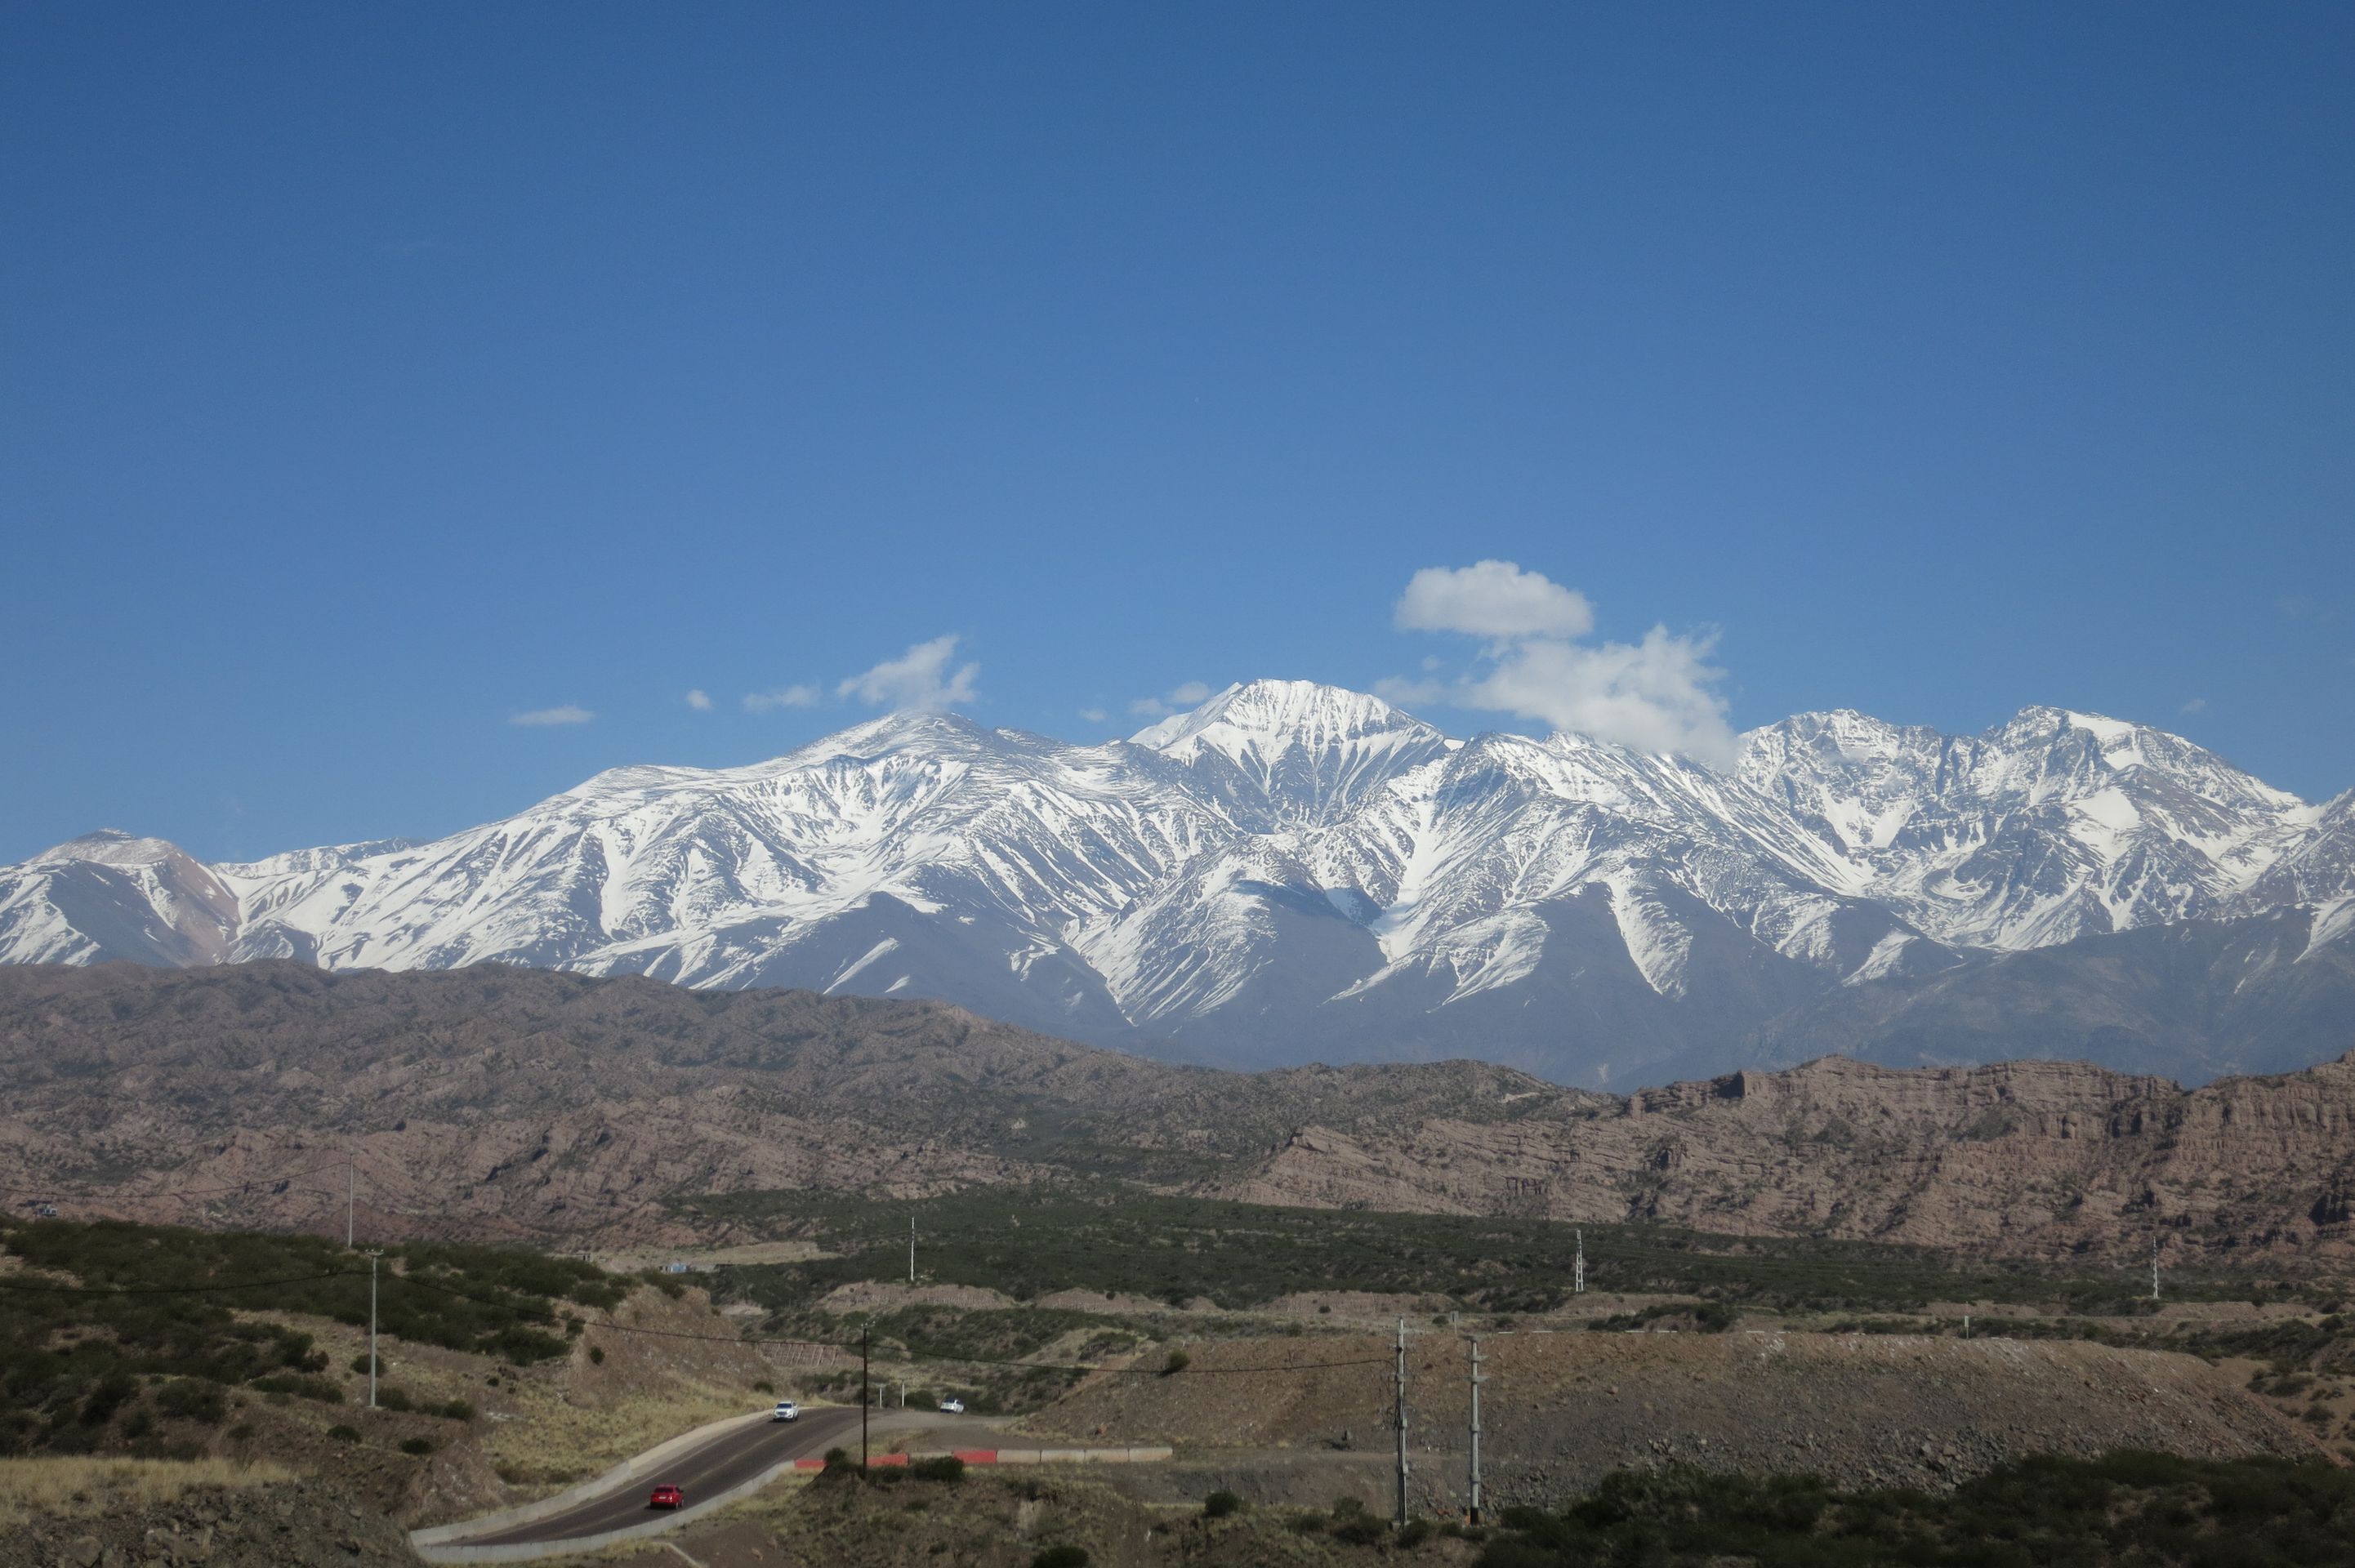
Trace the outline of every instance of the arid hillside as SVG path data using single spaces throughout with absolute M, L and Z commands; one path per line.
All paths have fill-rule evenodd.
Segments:
M 1612 1469 L 1687 1463 L 1724 1471 L 1820 1474 L 1846 1485 L 1948 1487 L 2028 1454 L 2091 1455 L 2126 1446 L 2205 1458 L 2319 1456 L 2322 1445 L 2198 1358 L 2069 1342 L 1773 1330 L 1716 1334 L 1561 1332 L 1498 1334 L 1485 1340 L 1483 1415 L 1486 1478 L 1493 1502 L 1556 1506 L 1591 1488 Z M 1274 1354 L 1267 1342 L 1200 1346 L 1187 1370 L 1168 1377 L 1102 1377 L 1029 1420 L 1035 1429 L 1078 1437 L 1101 1430 L 1194 1451 L 1305 1450 L 1388 1458 L 1393 1380 L 1388 1336 L 1322 1338 L 1312 1353 Z M 1465 1349 L 1455 1334 L 1417 1335 L 1407 1357 L 1416 1483 L 1429 1508 L 1461 1507 L 1468 1413 Z M 1321 1360 L 1333 1369 L 1305 1375 L 1292 1368 Z
M 1297 1069 L 1252 1075 L 1174 1066 L 1034 1034 L 941 1003 L 882 1001 L 786 991 L 698 991 L 636 978 L 602 979 L 501 966 L 442 972 L 332 974 L 293 962 L 171 971 L 127 965 L 0 967 L 0 1180 L 18 1207 L 50 1202 L 169 1222 L 341 1225 L 354 1168 L 361 1216 L 378 1234 L 572 1236 L 612 1245 L 677 1231 L 658 1205 L 678 1194 L 817 1187 L 909 1195 L 1085 1171 L 1179 1187 L 1253 1168 L 1296 1128 L 1314 1122 L 1376 1129 L 1438 1118 L 1467 1123 L 1614 1107 L 1616 1101 L 1476 1063 Z
M 722 1237 L 681 1204 L 700 1195 L 818 1189 L 900 1196 L 1090 1177 L 1263 1203 L 1607 1221 L 1661 1219 L 1715 1233 L 1880 1238 L 2012 1255 L 2184 1252 L 2342 1255 L 2355 1196 L 2355 1060 L 2199 1088 L 2059 1062 L 1895 1071 L 1835 1058 L 1611 1097 L 1470 1062 L 1240 1074 L 1168 1065 L 1036 1035 L 942 1004 L 837 998 L 799 991 L 692 991 L 657 982 L 493 967 L 449 972 L 329 974 L 295 963 L 172 971 L 120 966 L 0 969 L 0 1174 L 11 1203 L 181 1222 L 339 1228 L 349 1195 L 372 1234 L 528 1236 L 603 1245 Z
M 1482 1213 L 1518 1202 L 1529 1213 L 1593 1222 L 1655 1218 L 1717 1233 L 1837 1236 L 1906 1242 L 1996 1255 L 2131 1255 L 2159 1238 L 2169 1253 L 2346 1253 L 2355 1181 L 2355 1056 L 2279 1076 L 2223 1079 L 2197 1090 L 2077 1064 L 2021 1062 L 1979 1067 L 1895 1070 L 1829 1056 L 1779 1074 L 1745 1073 L 1639 1092 L 1610 1111 L 1474 1125 L 1436 1118 L 1378 1139 L 1327 1126 L 1305 1127 L 1223 1195 L 1256 1202 Z

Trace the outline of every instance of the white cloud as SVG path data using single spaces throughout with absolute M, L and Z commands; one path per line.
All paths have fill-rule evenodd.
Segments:
M 1582 641 L 1593 626 L 1592 606 L 1583 595 L 1508 562 L 1484 561 L 1465 568 L 1428 568 L 1416 572 L 1396 607 L 1396 623 L 1405 629 L 1455 631 L 1484 640 L 1475 668 L 1449 681 L 1435 677 L 1433 660 L 1423 660 L 1424 679 L 1385 679 L 1375 689 L 1385 699 L 1409 707 L 1445 703 L 1462 708 L 1505 713 L 1649 752 L 1685 754 L 1719 766 L 1732 761 L 1736 742 L 1719 685 L 1726 673 L 1711 662 L 1717 640 L 1715 632 L 1683 635 L 1657 625 L 1637 643 Z
M 1514 644 L 1482 674 L 1458 682 L 1454 700 L 1461 706 L 1509 713 L 1649 752 L 1688 754 L 1713 763 L 1730 762 L 1737 750 L 1724 700 L 1714 688 L 1725 673 L 1709 662 L 1716 642 L 1714 633 L 1685 638 L 1657 625 L 1637 643 L 1582 644 L 1537 638 Z
M 2209 705 L 2204 697 L 2194 696 L 2185 701 L 2180 706 L 2179 713 L 2184 715 L 2196 715 L 2205 710 Z
M 1428 707 L 1450 703 L 1453 694 L 1447 683 L 1435 679 L 1415 680 L 1401 677 L 1383 677 L 1374 683 L 1374 694 L 1387 702 L 1402 708 Z
M 837 695 L 898 709 L 937 712 L 974 700 L 978 664 L 968 661 L 951 671 L 949 665 L 960 639 L 954 633 L 911 646 L 902 658 L 884 662 L 839 683 Z
M 1100 725 L 1106 722 L 1109 716 L 1103 709 L 1091 707 L 1079 710 L 1079 715 L 1084 722 Z
M 1510 562 L 1489 559 L 1461 568 L 1428 567 L 1415 572 L 1394 608 L 1395 624 L 1402 630 L 1461 632 L 1493 640 L 1535 637 L 1580 638 L 1593 630 L 1593 607 L 1583 595 Z
M 1128 705 L 1128 712 L 1133 715 L 1156 718 L 1193 708 L 1209 698 L 1213 691 L 1205 682 L 1188 681 L 1181 683 L 1164 695 L 1137 698 Z
M 511 716 L 510 724 L 527 726 L 552 726 L 585 724 L 591 721 L 595 715 L 592 712 L 576 705 L 566 705 L 549 708 L 517 713 Z
M 698 711 L 710 711 L 713 705 L 712 701 L 706 692 L 700 689 L 690 689 L 685 695 L 684 701 L 690 708 Z
M 796 708 L 815 705 L 821 700 L 822 694 L 818 688 L 812 684 L 795 683 L 763 693 L 748 694 L 741 700 L 745 712 L 759 714 L 787 708 Z

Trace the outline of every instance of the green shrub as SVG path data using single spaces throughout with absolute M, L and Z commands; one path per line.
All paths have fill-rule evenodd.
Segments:
M 1205 1499 L 1203 1511 L 1206 1517 L 1216 1519 L 1227 1517 L 1239 1511 L 1242 1505 L 1242 1499 L 1235 1492 L 1221 1489 L 1213 1492 Z
M 400 1450 L 405 1454 L 421 1457 L 434 1452 L 434 1446 L 430 1440 L 421 1436 L 413 1436 L 402 1440 L 399 1445 Z
M 912 1460 L 908 1472 L 916 1479 L 954 1484 L 963 1481 L 966 1467 L 964 1460 L 953 1454 Z
M 775 1391 L 773 1383 L 767 1380 L 755 1380 L 751 1385 L 752 1391 L 759 1393 L 773 1395 Z
M 1190 1356 L 1184 1350 L 1170 1350 L 1160 1375 L 1168 1376 L 1182 1372 L 1190 1364 Z
M 342 1404 L 346 1398 L 341 1386 L 319 1378 L 287 1374 L 272 1374 L 250 1380 L 250 1386 L 267 1394 L 280 1396 L 291 1395 L 325 1404 Z
M 444 1418 L 455 1421 L 470 1423 L 475 1419 L 477 1413 L 471 1402 L 462 1398 L 454 1398 L 439 1405 L 437 1413 Z
M 602 1346 L 591 1345 L 589 1350 L 589 1359 L 592 1364 L 602 1364 L 605 1359 L 605 1353 Z
M 1064 1543 L 1044 1548 L 1033 1556 L 1030 1568 L 1087 1568 L 1092 1560 L 1087 1549 L 1077 1544 Z
M 2333 1466 L 2271 1458 L 2207 1461 L 2120 1450 L 2090 1461 L 2043 1457 L 2021 1459 L 1941 1495 L 1895 1489 L 1848 1492 L 1813 1477 L 1724 1475 L 1687 1468 L 1608 1475 L 1594 1491 L 1556 1514 L 1522 1507 L 1505 1510 L 1502 1531 L 1479 1559 L 1481 1568 L 1581 1568 L 1601 1563 L 1679 1568 L 1741 1561 L 1774 1568 L 1902 1563 L 1923 1568 L 1992 1568 L 1998 1564 L 2345 1564 L 2355 1559 L 2344 1544 L 2355 1521 L 2355 1477 Z
M 226 1392 L 220 1385 L 189 1378 L 176 1378 L 163 1384 L 156 1393 L 157 1407 L 168 1417 L 194 1421 L 207 1425 L 219 1425 L 227 1416 Z
M 339 1245 L 312 1236 L 203 1231 L 116 1222 L 21 1221 L 0 1215 L 0 1248 L 21 1262 L 28 1275 L 116 1294 L 0 1292 L 0 1454 L 90 1451 L 83 1415 L 100 1416 L 99 1434 L 127 1408 L 120 1382 L 186 1379 L 228 1390 L 244 1387 L 276 1405 L 297 1396 L 332 1404 L 345 1398 L 340 1384 L 323 1379 L 332 1361 L 309 1333 L 244 1316 L 261 1308 L 313 1315 L 359 1329 L 368 1323 L 368 1276 Z M 621 1299 L 618 1283 L 592 1265 L 513 1249 L 419 1245 L 389 1249 L 378 1279 L 381 1327 L 407 1340 L 477 1352 L 496 1350 L 503 1335 L 516 1354 L 534 1359 L 562 1341 L 540 1330 L 557 1300 L 608 1308 Z M 212 1423 L 209 1402 L 185 1389 L 173 1398 L 194 1401 L 182 1415 L 159 1396 L 155 1414 Z M 65 1420 L 12 1419 L 11 1413 L 61 1411 Z M 70 1355 L 50 1350 L 63 1337 L 76 1341 Z M 268 1291 L 239 1286 L 270 1280 Z M 143 1454 L 173 1446 L 150 1441 Z M 368 1371 L 364 1353 L 352 1370 Z
M 396 1413 L 408 1413 L 416 1408 L 410 1395 L 401 1388 L 390 1385 L 380 1385 L 377 1391 L 376 1401 L 377 1407 Z
M 350 1425 L 338 1424 L 328 1428 L 326 1435 L 330 1439 L 346 1443 L 358 1443 L 361 1436 L 357 1429 Z
M 519 1365 L 561 1358 L 569 1353 L 569 1343 L 564 1340 L 537 1329 L 517 1325 L 501 1329 L 490 1338 L 487 1348 L 502 1361 Z

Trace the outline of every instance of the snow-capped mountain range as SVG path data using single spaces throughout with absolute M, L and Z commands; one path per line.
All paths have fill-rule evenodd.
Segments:
M 489 961 L 651 976 L 701 987 L 774 986 L 948 999 L 997 1018 L 1082 1040 L 1243 1064 L 1474 1054 L 1586 1084 L 1628 1085 L 1806 1054 L 1815 1038 L 1892 1060 L 2072 1053 L 2181 1075 L 2296 1065 L 2355 1046 L 2355 791 L 2318 806 L 2271 788 L 2177 736 L 2107 718 L 2035 707 L 1976 737 L 1895 726 L 1850 712 L 1802 715 L 1748 734 L 1729 771 L 1570 735 L 1453 737 L 1374 697 L 1305 682 L 1254 681 L 1118 742 L 1079 747 L 942 714 L 895 714 L 747 768 L 621 768 L 502 821 L 426 843 L 384 840 L 208 867 L 161 841 L 98 832 L 0 872 L 0 961 L 186 965 L 289 957 L 333 968 L 446 968 Z M 2082 1022 L 2009 1049 L 2003 1011 L 2012 995 L 2033 1020 Z M 2137 1021 L 2183 1014 L 2187 994 L 2218 1021 L 2195 1041 Z M 1971 1008 L 1922 1015 L 1926 998 L 1968 992 Z M 2163 927 L 2173 947 L 2128 940 Z

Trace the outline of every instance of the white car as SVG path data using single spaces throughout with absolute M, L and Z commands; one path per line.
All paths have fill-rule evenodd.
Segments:
M 966 1409 L 962 1399 L 952 1397 L 943 1399 L 939 1403 L 938 1409 L 943 1413 L 963 1414 Z
M 801 1412 L 796 1403 L 789 1400 L 776 1402 L 771 1420 L 777 1423 L 787 1423 L 798 1420 Z

